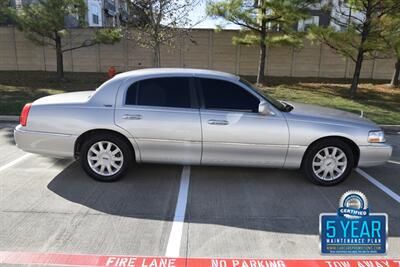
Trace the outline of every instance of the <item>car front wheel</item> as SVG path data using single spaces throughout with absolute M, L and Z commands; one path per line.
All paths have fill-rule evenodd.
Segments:
M 106 135 L 94 136 L 87 139 L 82 146 L 80 156 L 81 164 L 86 173 L 95 179 L 100 181 L 107 182 L 115 181 L 123 176 L 128 168 L 132 159 L 132 154 L 131 149 L 125 141 L 115 136 L 104 134 Z
M 342 141 L 337 139 L 327 139 L 329 140 L 324 140 L 313 145 L 306 153 L 303 164 L 303 168 L 306 175 L 313 183 L 320 185 L 335 185 L 345 180 L 350 174 L 354 166 L 354 155 L 349 145 Z

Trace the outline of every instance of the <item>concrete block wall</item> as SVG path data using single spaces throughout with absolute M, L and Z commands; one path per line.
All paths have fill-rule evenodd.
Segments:
M 239 31 L 225 30 L 220 32 L 204 29 L 198 29 L 191 32 L 190 37 L 184 36 L 175 40 L 173 47 L 161 47 L 161 67 L 187 67 L 212 69 L 244 75 L 256 75 L 258 66 L 259 50 L 257 46 L 232 45 L 232 38 Z M 302 77 L 347 78 L 352 76 L 354 69 L 354 63 L 333 52 L 330 48 L 324 45 L 318 45 L 305 41 L 303 48 L 277 47 L 267 49 L 265 74 L 271 76 Z M 106 72 L 110 66 L 115 66 L 118 71 L 124 71 L 141 68 L 152 67 L 152 53 L 151 49 L 140 47 L 133 39 L 125 40 L 113 45 L 100 45 L 64 52 L 64 71 L 81 72 Z M 33 70 L 56 71 L 56 60 L 54 48 L 37 46 L 25 38 L 23 33 L 12 27 L 0 27 L 0 70 Z M 378 79 L 390 79 L 394 68 L 394 59 L 378 59 L 364 61 L 361 78 Z M 78 44 L 89 37 L 92 29 L 79 29 L 73 31 L 72 35 L 64 39 L 66 47 Z

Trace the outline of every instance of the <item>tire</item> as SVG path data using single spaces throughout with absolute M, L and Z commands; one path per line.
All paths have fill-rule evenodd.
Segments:
M 305 154 L 302 166 L 304 172 L 307 178 L 313 183 L 318 185 L 329 186 L 338 184 L 344 181 L 350 174 L 354 166 L 354 155 L 350 146 L 341 140 L 332 138 L 323 140 L 312 145 Z
M 80 152 L 80 159 L 82 167 L 87 174 L 96 180 L 103 182 L 112 182 L 121 178 L 127 171 L 133 159 L 133 153 L 131 145 L 128 142 L 113 134 L 102 133 L 100 134 L 92 135 L 82 144 Z M 105 168 L 101 168 L 103 164 Z M 98 154 L 94 153 L 96 150 Z

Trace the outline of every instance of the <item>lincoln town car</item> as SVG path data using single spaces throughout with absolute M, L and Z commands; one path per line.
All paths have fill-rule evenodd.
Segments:
M 319 185 L 334 185 L 346 179 L 356 166 L 365 167 L 383 164 L 391 157 L 392 147 L 385 143 L 384 133 L 379 126 L 358 114 L 317 106 L 286 101 L 278 101 L 263 93 L 250 83 L 235 75 L 209 70 L 187 69 L 160 69 L 136 70 L 118 74 L 93 91 L 76 92 L 46 96 L 24 106 L 20 118 L 20 124 L 15 128 L 14 135 L 17 146 L 25 151 L 60 158 L 74 158 L 80 161 L 84 171 L 93 178 L 102 181 L 113 181 L 123 176 L 134 162 L 192 165 L 217 165 L 301 169 L 310 181 Z

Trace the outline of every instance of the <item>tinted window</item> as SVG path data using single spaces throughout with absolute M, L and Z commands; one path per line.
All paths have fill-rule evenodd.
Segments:
M 240 82 L 254 90 L 254 91 L 258 93 L 258 95 L 265 99 L 275 107 L 282 111 L 285 111 L 285 105 L 282 104 L 282 103 L 266 94 L 252 85 L 252 84 L 242 78 L 241 77 Z
M 143 80 L 132 84 L 128 89 L 126 97 L 126 104 L 131 105 L 158 106 L 167 107 L 190 108 L 190 91 L 189 78 L 179 77 L 177 78 L 159 78 Z
M 136 99 L 137 101 L 138 88 L 139 82 L 135 82 L 137 83 L 134 83 L 128 88 L 126 96 L 125 104 L 130 105 L 135 105 L 137 104 Z
M 208 79 L 202 78 L 200 81 L 203 93 L 204 98 L 204 102 L 205 108 L 210 109 L 235 110 L 245 111 L 250 112 L 258 112 L 259 100 L 243 88 L 233 83 L 221 80 L 212 79 Z

